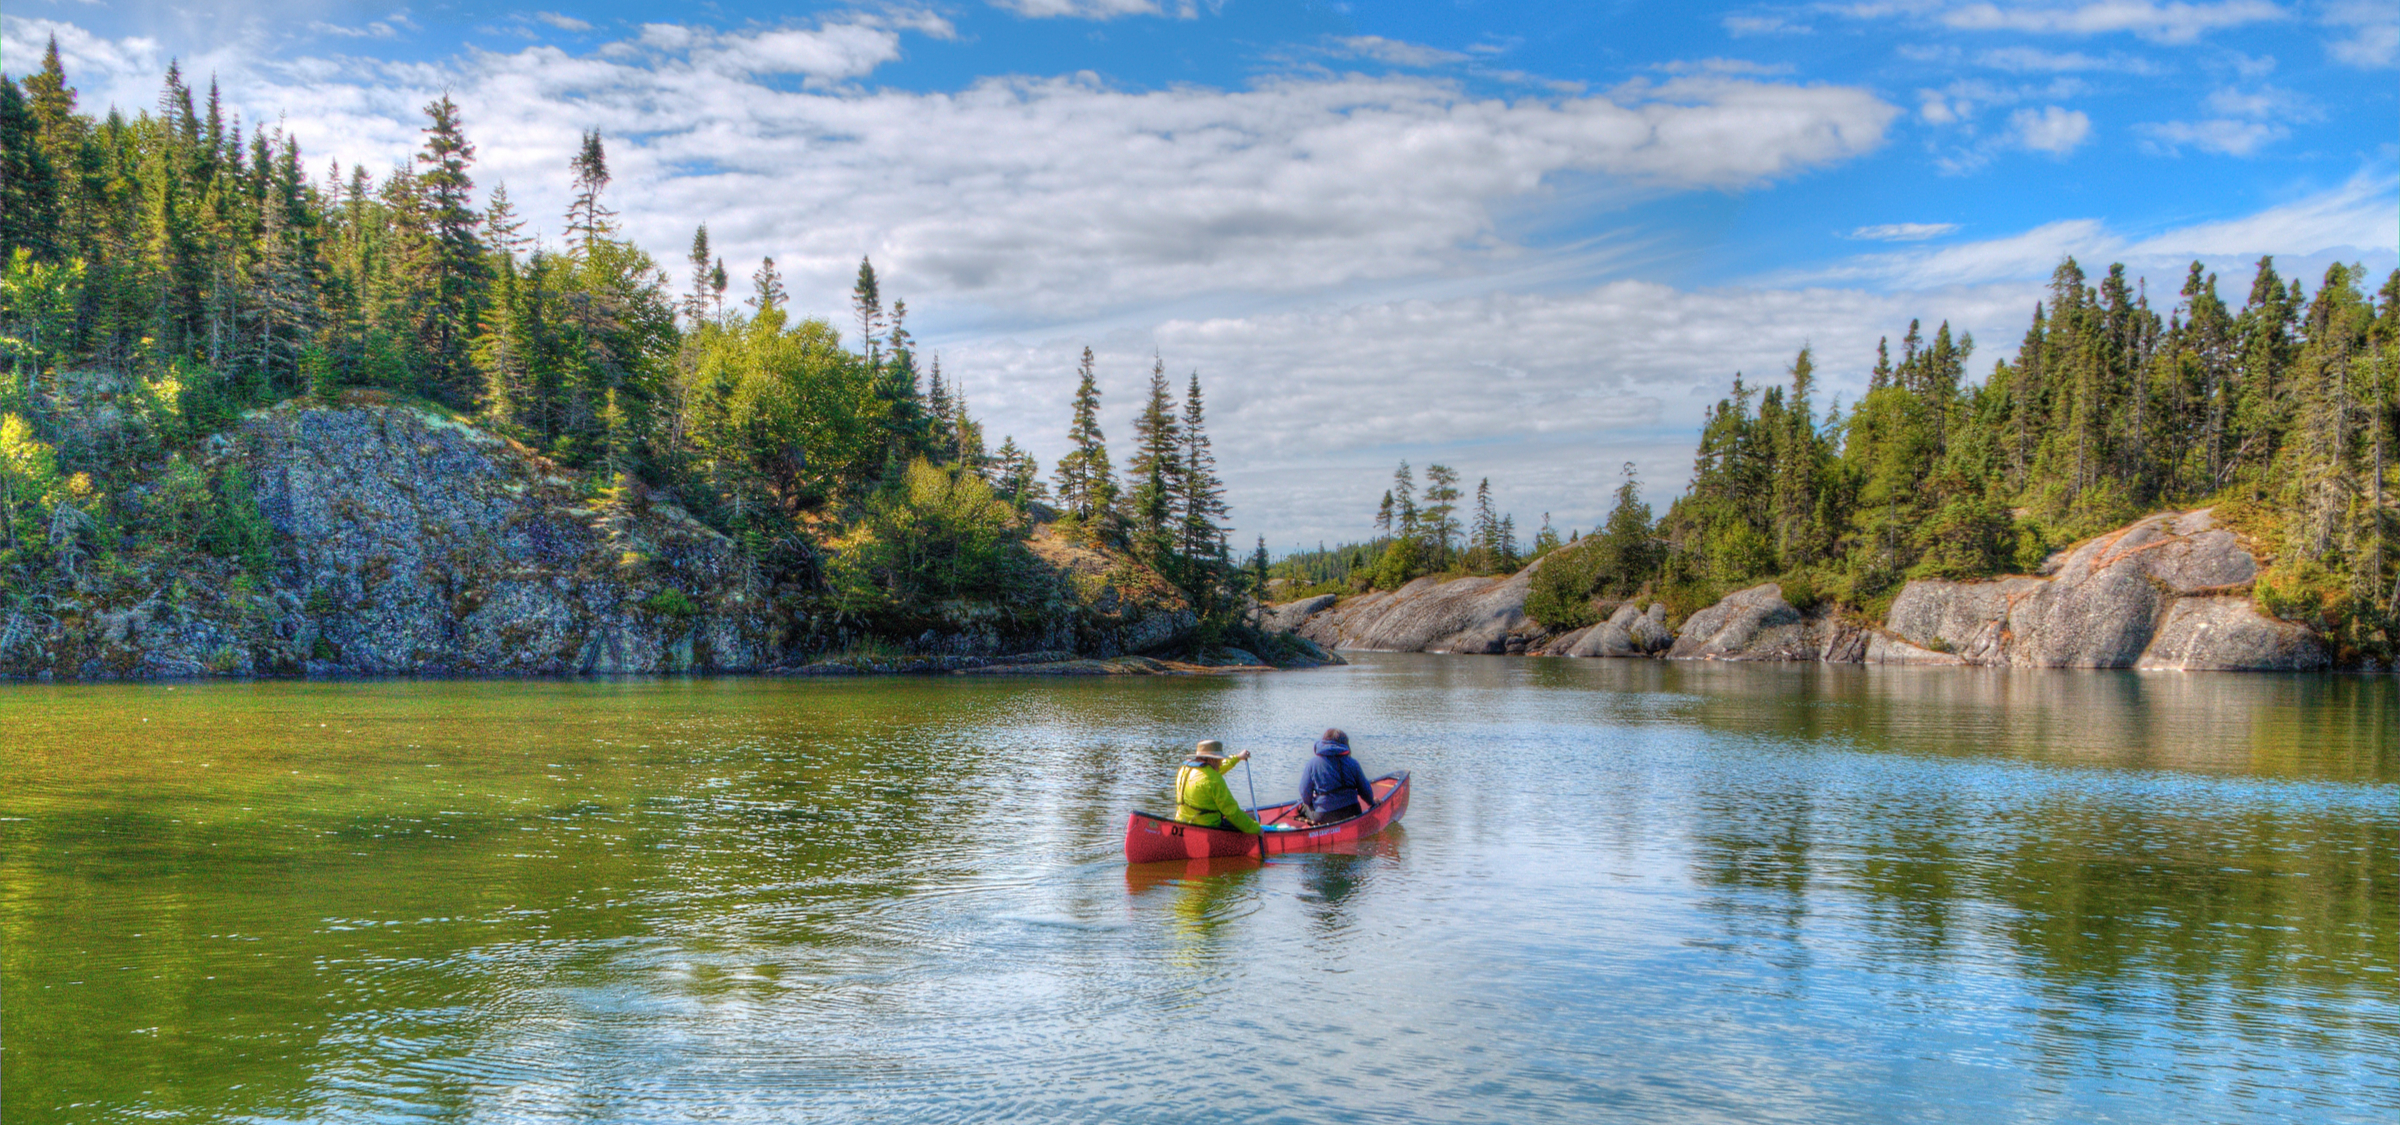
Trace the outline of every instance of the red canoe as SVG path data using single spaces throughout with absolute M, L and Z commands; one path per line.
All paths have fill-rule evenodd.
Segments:
M 1261 807 L 1252 811 L 1269 831 L 1256 836 L 1232 829 L 1189 825 L 1138 811 L 1129 814 L 1125 838 L 1125 854 L 1129 864 L 1249 855 L 1260 857 L 1318 849 L 1371 836 L 1399 820 L 1409 806 L 1409 774 L 1403 770 L 1373 781 L 1374 802 L 1367 811 L 1350 819 L 1284 831 L 1271 830 L 1277 824 L 1302 825 L 1297 818 L 1297 802 Z

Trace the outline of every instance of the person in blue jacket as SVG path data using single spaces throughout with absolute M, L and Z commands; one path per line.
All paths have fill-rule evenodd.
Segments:
M 1352 756 L 1346 733 L 1339 729 L 1328 729 L 1316 744 L 1315 755 L 1306 768 L 1300 789 L 1300 806 L 1311 822 L 1322 823 L 1358 815 L 1372 802 L 1370 782 Z

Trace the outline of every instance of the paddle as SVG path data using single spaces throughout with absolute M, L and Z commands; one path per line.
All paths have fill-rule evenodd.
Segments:
M 1254 817 L 1259 809 L 1255 789 L 1255 774 L 1251 759 L 1244 758 L 1245 777 L 1253 800 L 1251 808 Z M 1259 843 L 1260 857 L 1263 863 L 1267 857 L 1265 827 L 1262 823 Z

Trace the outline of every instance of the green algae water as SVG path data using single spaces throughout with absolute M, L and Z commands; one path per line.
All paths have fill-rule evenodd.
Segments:
M 2391 680 L 1370 656 L 1347 669 L 1190 679 L 291 683 L 0 688 L 0 1121 L 37 1122 L 1314 1121 L 2381 1122 L 2400 1114 L 2400 699 Z M 1319 728 L 1347 727 L 1369 772 L 1413 770 L 1415 799 L 1404 825 L 1347 853 L 1131 871 L 1118 858 L 1125 811 L 1160 806 L 1183 747 L 1205 735 L 1257 752 L 1259 797 L 1285 799 Z

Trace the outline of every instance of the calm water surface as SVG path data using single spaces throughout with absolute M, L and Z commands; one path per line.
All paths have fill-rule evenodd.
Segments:
M 2380 1122 L 2400 1117 L 2400 703 L 2391 680 L 1744 666 L 1392 656 L 1316 672 L 1199 679 L 569 682 L 0 687 L 0 1120 L 35 1122 L 1064 1121 Z M 1318 728 L 1346 726 L 1369 772 L 1415 771 L 1406 824 L 1352 853 L 1130 872 L 1117 857 L 1125 810 L 1160 805 L 1183 746 L 1204 735 L 1256 750 L 1260 797 L 1283 799 Z

